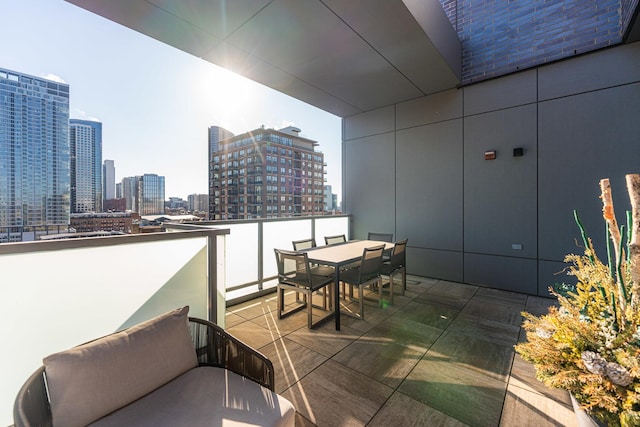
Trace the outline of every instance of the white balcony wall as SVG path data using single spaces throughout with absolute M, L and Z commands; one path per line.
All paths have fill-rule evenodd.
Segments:
M 318 246 L 324 245 L 324 236 L 332 236 L 344 234 L 348 240 L 350 238 L 349 217 L 335 217 L 327 216 L 329 217 L 317 218 L 315 225 L 315 239 Z
M 264 277 L 272 277 L 278 274 L 274 248 L 280 249 L 293 250 L 292 241 L 306 239 L 312 237 L 312 222 L 310 218 L 304 220 L 288 221 L 266 222 L 263 225 L 263 264 L 264 268 L 263 273 Z
M 2 246 L 0 253 L 0 335 L 3 349 L 0 356 L 0 426 L 13 424 L 12 409 L 16 394 L 29 375 L 42 364 L 42 358 L 48 355 L 114 332 L 178 307 L 190 305 L 190 316 L 209 318 L 209 293 L 216 282 L 210 280 L 209 274 L 215 274 L 221 289 L 216 296 L 218 322 L 224 326 L 224 250 L 211 254 L 210 241 L 216 242 L 216 247 L 223 249 L 225 237 L 208 231 L 165 234 L 50 242 L 38 242 Z M 208 265 L 215 256 L 215 270 Z M 9 247 L 17 249 L 11 254 Z
M 18 390 L 31 373 L 42 364 L 42 358 L 50 354 L 117 331 L 180 306 L 189 305 L 191 316 L 207 318 L 212 311 L 217 312 L 216 322 L 224 327 L 225 300 L 275 285 L 277 272 L 273 248 L 292 248 L 291 242 L 315 235 L 318 245 L 324 244 L 324 235 L 349 234 L 349 216 L 334 216 L 285 220 L 248 221 L 168 228 L 173 233 L 0 245 L 0 334 L 3 350 L 0 356 L 0 425 L 11 425 L 13 403 Z M 225 290 L 231 287 L 242 288 L 232 294 Z M 215 291 L 215 300 L 208 296 Z
M 230 230 L 230 234 L 226 236 L 226 264 L 225 269 L 226 297 L 227 301 L 243 297 L 276 286 L 277 268 L 273 248 L 286 249 L 293 249 L 292 241 L 305 239 L 313 236 L 319 246 L 324 245 L 324 236 L 342 234 L 349 236 L 349 216 L 326 216 L 324 217 L 307 217 L 283 219 L 220 221 L 192 224 L 169 224 L 165 226 L 178 230 L 191 229 L 224 228 Z
M 257 281 L 259 272 L 258 259 L 258 222 L 225 225 L 230 231 L 226 244 L 227 261 L 225 282 L 228 288 L 251 282 Z

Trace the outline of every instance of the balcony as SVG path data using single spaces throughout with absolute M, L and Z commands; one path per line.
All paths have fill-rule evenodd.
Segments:
M 18 389 L 29 375 L 40 365 L 44 356 L 113 332 L 179 306 L 189 305 L 192 316 L 210 319 L 224 326 L 225 306 L 272 292 L 276 283 L 276 268 L 273 248 L 291 248 L 291 241 L 314 235 L 320 243 L 325 235 L 349 233 L 349 216 L 336 216 L 299 219 L 219 222 L 193 225 L 176 224 L 167 226 L 167 233 L 7 244 L 0 245 L 0 268 L 3 285 L 0 289 L 0 301 L 4 301 L 0 330 L 4 345 L 0 365 L 0 425 L 12 424 L 12 404 Z

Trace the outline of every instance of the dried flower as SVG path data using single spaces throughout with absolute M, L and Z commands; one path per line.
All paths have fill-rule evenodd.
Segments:
M 597 353 L 590 351 L 586 351 L 582 353 L 581 358 L 587 370 L 588 370 L 592 373 L 600 375 L 605 375 L 607 368 L 607 361 Z
M 606 366 L 606 373 L 613 383 L 620 386 L 625 387 L 629 386 L 633 380 L 627 369 L 618 364 L 614 362 L 609 362 Z
M 536 333 L 539 337 L 547 339 L 552 337 L 554 332 L 546 328 L 537 328 L 536 331 Z
M 640 175 L 627 175 L 627 182 L 633 210 L 627 220 L 628 226 L 633 227 L 632 233 L 621 232 L 617 225 L 608 181 L 601 184 L 605 206 L 604 215 L 614 255 L 606 265 L 599 259 L 577 215 L 575 219 L 582 236 L 585 250 L 583 255 L 567 255 L 565 262 L 570 263 L 567 274 L 576 278 L 576 283 L 557 285 L 549 291 L 557 298 L 558 304 L 549 308 L 548 315 L 535 316 L 525 312 L 523 327 L 527 332 L 527 342 L 516 344 L 515 349 L 524 359 L 532 362 L 536 370 L 536 376 L 548 386 L 568 390 L 588 412 L 609 426 L 640 426 L 640 252 L 635 249 L 640 246 Z M 629 186 L 631 176 L 636 184 Z

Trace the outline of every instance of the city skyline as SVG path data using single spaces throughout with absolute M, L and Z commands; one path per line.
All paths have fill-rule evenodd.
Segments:
M 103 125 L 103 159 L 115 160 L 116 182 L 120 182 L 123 177 L 147 174 L 158 174 L 166 177 L 166 197 L 176 196 L 186 199 L 189 194 L 206 194 L 208 190 L 208 127 L 221 126 L 237 135 L 262 126 L 277 129 L 292 125 L 304 129 L 302 136 L 318 141 L 327 162 L 327 180 L 339 194 L 341 190 L 341 119 L 171 47 L 60 0 L 2 0 L 4 18 L 0 36 L 13 41 L 5 46 L 1 67 L 36 76 L 64 82 L 70 86 L 70 119 L 99 120 Z

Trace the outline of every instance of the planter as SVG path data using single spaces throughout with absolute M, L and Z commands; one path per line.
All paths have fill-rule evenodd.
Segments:
M 573 394 L 570 394 L 572 404 L 576 418 L 578 427 L 606 427 L 606 424 L 603 424 L 592 417 L 583 409 L 580 406 L 580 405 L 574 397 Z

